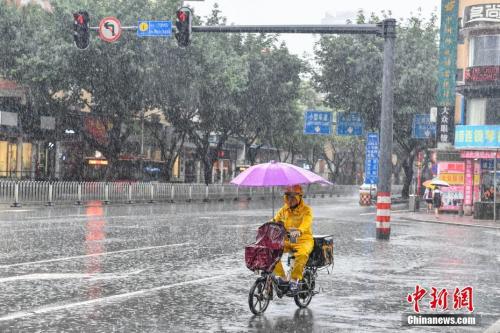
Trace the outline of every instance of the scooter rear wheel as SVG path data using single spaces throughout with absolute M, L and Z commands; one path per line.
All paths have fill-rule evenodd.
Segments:
M 306 270 L 303 275 L 303 279 L 300 281 L 301 283 L 298 294 L 294 296 L 294 300 L 296 304 L 299 308 L 303 308 L 307 307 L 310 303 L 314 294 L 314 282 L 315 284 L 314 278 L 311 272 Z

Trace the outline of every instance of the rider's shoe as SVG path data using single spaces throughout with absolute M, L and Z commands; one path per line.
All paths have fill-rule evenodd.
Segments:
M 299 285 L 297 281 L 293 281 L 292 279 L 289 284 L 289 290 L 290 294 L 295 295 L 298 293 L 299 289 Z
M 280 277 L 277 277 L 278 285 L 281 286 L 285 286 L 289 284 L 289 281 L 286 280 Z

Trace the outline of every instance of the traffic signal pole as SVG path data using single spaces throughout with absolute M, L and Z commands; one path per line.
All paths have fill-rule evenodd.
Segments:
M 258 26 L 251 25 L 239 26 L 193 26 L 191 31 L 196 32 L 221 33 L 303 33 L 326 34 L 374 34 L 384 38 L 384 56 L 382 90 L 382 103 L 380 133 L 379 168 L 379 176 L 377 200 L 376 231 L 376 238 L 382 240 L 388 240 L 390 236 L 391 187 L 393 130 L 393 99 L 394 56 L 396 33 L 396 20 L 392 19 L 387 19 L 378 24 L 366 24 L 356 25 L 352 24 L 342 25 L 280 25 Z
M 391 192 L 392 158 L 393 130 L 393 88 L 394 66 L 394 56 L 396 32 L 396 21 L 393 19 L 385 19 L 382 24 L 384 40 L 384 49 L 382 103 L 379 160 L 379 178 L 377 200 L 376 231 L 376 238 L 388 240 L 390 237 L 390 226 Z

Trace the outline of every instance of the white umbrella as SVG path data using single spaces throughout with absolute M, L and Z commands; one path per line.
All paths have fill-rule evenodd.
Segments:
M 449 187 L 450 185 L 448 183 L 437 178 L 434 178 L 430 183 L 431 185 L 438 186 Z

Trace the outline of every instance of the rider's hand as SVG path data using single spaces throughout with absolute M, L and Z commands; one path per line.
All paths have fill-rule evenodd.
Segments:
M 290 231 L 290 237 L 292 238 L 296 238 L 300 237 L 301 233 L 299 230 L 294 230 Z

